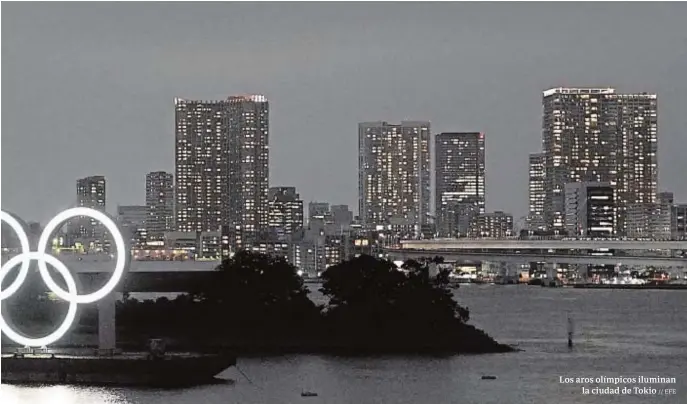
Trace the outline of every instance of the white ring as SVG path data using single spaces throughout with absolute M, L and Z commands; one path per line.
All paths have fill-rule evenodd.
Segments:
M 61 338 L 68 332 L 76 317 L 77 311 L 77 302 L 73 301 L 69 301 L 69 306 L 67 314 L 62 324 L 52 333 L 47 336 L 39 338 L 31 338 L 25 337 L 12 329 L 6 322 L 3 316 L 0 314 L 0 330 L 6 334 L 10 339 L 19 344 L 32 347 L 41 347 L 46 346 L 55 342 Z M 65 265 L 59 260 L 51 255 L 45 254 L 41 252 L 25 252 L 10 259 L 0 271 L 0 284 L 9 271 L 21 261 L 22 265 L 31 260 L 36 260 L 44 265 L 48 263 L 58 270 L 67 283 L 67 287 L 71 293 L 77 293 L 77 289 L 75 281 L 73 277 Z
M 81 207 L 66 210 L 60 213 L 47 224 L 39 239 L 38 251 L 30 251 L 30 246 L 28 238 L 20 221 L 7 212 L 1 211 L 0 218 L 8 223 L 16 232 L 20 241 L 22 253 L 14 257 L 0 267 L 0 290 L 3 279 L 17 264 L 22 263 L 19 275 L 8 289 L 0 291 L 0 301 L 14 294 L 25 280 L 28 274 L 31 260 L 37 260 L 40 274 L 50 291 L 70 304 L 65 320 L 58 329 L 48 336 L 40 338 L 27 338 L 13 330 L 7 323 L 0 312 L 0 330 L 15 342 L 27 346 L 45 346 L 58 340 L 68 332 L 76 317 L 78 303 L 91 303 L 108 295 L 114 289 L 121 279 L 129 263 L 129 251 L 116 223 L 108 215 L 93 209 Z M 117 252 L 117 260 L 112 277 L 100 290 L 86 295 L 78 295 L 75 279 L 64 264 L 57 258 L 45 252 L 49 244 L 51 235 L 65 221 L 76 216 L 87 216 L 99 221 L 107 228 L 113 238 Z M 64 290 L 54 282 L 47 268 L 47 264 L 55 267 L 66 281 L 68 291 Z
M 45 227 L 38 242 L 37 251 L 44 253 L 49 244 L 51 235 L 63 222 L 74 217 L 83 216 L 90 217 L 102 223 L 110 233 L 116 246 L 117 254 L 116 264 L 111 279 L 100 289 L 95 292 L 84 295 L 80 295 L 76 292 L 69 292 L 64 290 L 58 285 L 54 281 L 51 277 L 44 260 L 38 260 L 38 265 L 41 276 L 52 292 L 64 300 L 71 302 L 88 304 L 101 299 L 108 295 L 114 289 L 121 279 L 124 274 L 129 255 L 125 242 L 116 224 L 109 216 L 104 213 L 94 209 L 81 207 L 66 210 L 55 216 Z
M 0 211 L 0 222 L 5 221 L 14 231 L 19 239 L 21 250 L 23 253 L 31 251 L 28 237 L 21 223 L 12 215 L 4 211 Z M 31 261 L 29 258 L 25 258 L 22 263 L 19 273 L 12 284 L 6 290 L 0 290 L 0 301 L 10 296 L 16 292 L 27 277 Z M 7 272 L 12 268 L 7 263 L 0 268 L 1 279 L 3 279 Z

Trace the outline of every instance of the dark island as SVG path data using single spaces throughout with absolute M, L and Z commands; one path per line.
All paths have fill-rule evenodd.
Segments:
M 224 261 L 218 267 L 219 279 L 173 300 L 160 298 L 155 301 L 139 301 L 127 298 L 117 305 L 118 345 L 125 349 L 136 349 L 149 338 L 165 338 L 170 349 L 230 349 L 243 354 L 321 353 L 342 355 L 499 353 L 514 351 L 511 347 L 498 343 L 482 331 L 468 324 L 469 312 L 454 301 L 450 289 L 445 287 L 446 277 L 429 278 L 428 260 L 406 262 L 400 271 L 392 262 L 367 256 L 361 256 L 328 268 L 322 275 L 322 292 L 330 299 L 327 305 L 318 306 L 308 297 L 309 293 L 295 267 L 283 259 L 243 251 Z

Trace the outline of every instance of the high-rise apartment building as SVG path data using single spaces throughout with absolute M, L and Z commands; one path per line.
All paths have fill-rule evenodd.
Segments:
M 173 174 L 161 171 L 151 172 L 146 175 L 146 207 L 147 211 L 146 228 L 149 237 L 161 240 L 165 232 L 169 232 L 174 230 L 174 191 Z
M 527 219 L 528 229 L 534 231 L 546 230 L 546 223 L 544 217 L 545 191 L 545 155 L 542 153 L 534 153 L 529 155 L 529 211 Z
M 435 178 L 435 207 L 437 231 L 441 237 L 452 237 L 467 236 L 468 229 L 461 222 L 469 223 L 474 216 L 485 213 L 485 137 L 483 133 L 475 132 L 459 133 L 441 133 L 435 136 L 435 153 L 436 157 Z
M 228 105 L 226 101 L 193 101 L 176 98 L 175 103 L 176 138 L 175 161 L 175 216 L 176 230 L 182 232 L 194 232 L 217 231 L 226 219 L 226 212 L 223 213 L 223 208 L 228 197 L 228 135 Z
M 78 179 L 76 183 L 77 193 L 77 206 L 90 208 L 106 212 L 106 180 L 104 176 L 90 176 L 84 178 Z M 95 239 L 100 237 L 104 229 L 102 225 L 94 219 L 86 217 L 77 219 L 78 227 L 78 233 L 80 237 L 90 239 Z
M 229 113 L 228 142 L 229 166 L 228 185 L 229 189 L 228 222 L 230 226 L 240 226 L 245 238 L 256 240 L 267 232 L 269 223 L 269 205 L 268 201 L 269 181 L 269 106 L 267 98 L 262 95 L 247 95 L 243 96 L 231 96 L 228 100 Z
M 609 183 L 616 193 L 615 198 L 617 216 L 616 225 L 621 234 L 625 231 L 626 212 L 629 206 L 636 203 L 655 202 L 657 181 L 657 107 L 655 94 L 617 94 L 613 88 L 554 88 L 543 92 L 543 133 L 545 176 L 545 193 L 544 214 L 547 226 L 554 230 L 565 228 L 565 184 L 576 182 L 600 182 Z
M 421 226 L 429 220 L 430 188 L 430 123 L 425 121 L 419 122 L 405 121 L 398 124 L 390 124 L 386 122 L 365 122 L 359 124 L 359 212 L 362 223 L 368 227 L 387 224 L 392 217 L 416 217 L 416 236 L 420 235 Z
M 658 162 L 657 158 L 658 140 L 657 95 L 643 93 L 641 94 L 615 94 L 614 99 L 617 106 L 618 116 L 617 122 L 619 139 L 618 162 L 617 173 L 618 227 L 624 230 L 627 226 L 627 209 L 634 204 L 655 203 L 661 203 L 658 199 Z
M 266 231 L 268 227 L 268 157 L 269 109 L 266 97 L 259 95 L 232 96 L 225 100 L 215 101 L 192 101 L 180 99 L 175 99 L 176 111 L 176 227 L 178 231 L 220 231 L 223 225 L 239 229 L 244 241 Z
M 292 241 L 295 236 L 302 230 L 304 225 L 303 202 L 297 192 L 295 187 L 274 187 L 269 189 L 268 200 L 269 198 L 269 223 L 270 233 L 275 236 L 278 241 Z

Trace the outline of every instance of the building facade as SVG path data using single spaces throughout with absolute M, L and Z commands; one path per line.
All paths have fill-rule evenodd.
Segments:
M 420 233 L 421 225 L 429 221 L 430 189 L 430 123 L 425 121 L 421 122 L 404 121 L 399 124 L 390 124 L 386 122 L 365 122 L 359 124 L 359 199 L 359 212 L 362 223 L 369 227 L 386 224 L 393 217 L 407 217 L 411 215 L 417 218 L 416 233 Z
M 455 237 L 466 236 L 468 230 L 465 225 L 461 225 L 461 220 L 469 223 L 475 215 L 485 214 L 485 137 L 483 133 L 477 132 L 439 133 L 435 138 L 435 153 L 436 157 L 435 176 L 435 207 L 437 231 L 440 237 Z
M 655 94 L 617 94 L 613 88 L 554 88 L 543 92 L 543 122 L 542 129 L 544 149 L 545 188 L 544 214 L 547 227 L 554 229 L 565 229 L 565 184 L 576 182 L 598 182 L 609 183 L 615 191 L 616 215 L 616 225 L 621 235 L 626 232 L 627 209 L 630 205 L 655 202 L 657 182 L 657 102 Z
M 194 101 L 175 99 L 176 115 L 176 180 L 175 192 L 176 229 L 183 232 L 202 231 L 221 231 L 222 225 L 239 226 L 245 238 L 256 238 L 259 234 L 267 231 L 269 219 L 268 210 L 269 107 L 266 97 L 259 95 L 232 96 L 225 100 L 215 101 Z
M 513 215 L 498 211 L 496 212 L 486 213 L 476 216 L 471 225 L 469 236 L 473 238 L 505 238 L 513 236 Z
M 662 192 L 657 197 L 656 202 L 647 202 L 630 204 L 626 212 L 627 236 L 633 238 L 664 240 L 672 239 L 674 235 L 675 220 L 673 216 L 676 212 L 674 206 L 673 194 L 668 192 Z
M 228 104 L 225 100 L 219 101 L 195 101 L 176 98 L 175 103 L 176 140 L 175 159 L 175 215 L 176 231 L 183 232 L 217 231 L 226 220 L 226 212 L 223 213 L 224 200 L 228 197 L 228 129 L 229 123 Z
M 91 208 L 102 212 L 106 212 L 106 180 L 104 176 L 91 176 L 79 179 L 76 181 L 77 194 L 77 206 Z M 92 218 L 82 217 L 71 223 L 75 224 L 75 232 L 81 238 L 93 241 L 102 239 L 105 231 L 101 223 Z
M 671 238 L 674 240 L 687 240 L 687 204 L 674 204 L 672 208 L 671 221 L 672 219 L 671 232 Z
M 308 205 L 308 222 L 315 218 L 326 219 L 330 214 L 330 204 L 327 202 L 310 201 Z
M 607 183 L 597 183 L 580 182 L 566 184 L 565 188 L 566 208 L 565 223 L 568 236 L 590 238 L 602 238 L 611 237 L 616 234 L 615 220 L 616 216 L 614 197 L 614 189 Z
M 169 232 L 174 230 L 174 189 L 173 174 L 161 171 L 151 172 L 146 175 L 146 207 L 147 211 L 146 228 L 150 237 L 161 240 L 165 232 Z
M 303 202 L 297 192 L 295 187 L 274 187 L 269 189 L 269 223 L 270 233 L 276 240 L 285 241 L 292 241 L 302 230 L 304 225 Z
M 657 95 L 643 93 L 641 94 L 617 94 L 613 96 L 618 114 L 617 122 L 618 128 L 619 143 L 617 173 L 618 228 L 624 230 L 627 226 L 627 209 L 633 204 L 658 203 L 658 197 L 658 124 Z
M 148 210 L 146 205 L 119 205 L 117 209 L 117 218 L 118 224 L 122 230 L 123 234 L 130 243 L 130 247 L 135 248 L 143 247 L 147 240 L 147 230 Z
M 541 231 L 547 228 L 544 216 L 545 192 L 545 155 L 542 153 L 534 153 L 529 155 L 529 210 L 527 220 L 528 230 L 533 231 Z
M 268 200 L 269 184 L 269 104 L 267 98 L 262 95 L 247 95 L 243 96 L 232 96 L 228 98 L 229 117 L 228 128 L 229 160 L 227 221 L 230 225 L 241 226 L 244 236 L 252 240 L 258 240 L 267 232 L 269 225 L 269 204 Z

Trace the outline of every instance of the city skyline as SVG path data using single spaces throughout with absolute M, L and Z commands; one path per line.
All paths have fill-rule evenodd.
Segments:
M 687 102 L 687 88 L 680 74 L 687 65 L 683 33 L 676 24 L 679 5 L 627 6 L 622 19 L 614 15 L 612 6 L 585 4 L 585 30 L 565 21 L 559 22 L 564 37 L 575 36 L 578 43 L 595 36 L 597 19 L 615 27 L 624 41 L 585 46 L 585 56 L 598 58 L 593 72 L 576 58 L 582 48 L 573 44 L 554 61 L 550 58 L 558 36 L 530 22 L 564 10 L 576 14 L 570 5 L 507 6 L 491 9 L 486 5 L 444 5 L 419 13 L 417 5 L 383 11 L 373 5 L 346 5 L 355 18 L 327 25 L 315 24 L 304 34 L 300 19 L 319 20 L 314 16 L 336 12 L 337 7 L 294 5 L 288 10 L 244 5 L 215 5 L 194 12 L 211 19 L 214 14 L 228 20 L 233 9 L 243 13 L 248 21 L 257 21 L 275 12 L 285 19 L 279 31 L 266 29 L 255 35 L 274 40 L 264 51 L 248 45 L 256 39 L 241 38 L 238 50 L 251 57 L 233 65 L 232 44 L 210 39 L 206 30 L 194 35 L 209 39 L 196 49 L 176 40 L 180 49 L 164 47 L 179 37 L 167 23 L 148 35 L 142 31 L 156 13 L 156 6 L 134 5 L 125 10 L 139 9 L 138 18 L 127 17 L 118 6 L 87 5 L 79 8 L 79 20 L 70 22 L 76 8 L 11 4 L 3 12 L 3 101 L 3 207 L 31 220 L 44 222 L 56 211 L 73 203 L 73 180 L 87 175 L 102 174 L 107 178 L 109 213 L 118 205 L 134 205 L 143 203 L 145 173 L 157 170 L 174 172 L 170 100 L 179 96 L 197 99 L 222 99 L 233 93 L 264 93 L 271 101 L 270 186 L 295 186 L 304 201 L 319 200 L 356 207 L 356 123 L 372 120 L 428 120 L 433 134 L 452 131 L 480 131 L 487 134 L 487 211 L 503 210 L 519 218 L 527 213 L 527 155 L 541 148 L 541 90 L 559 86 L 612 86 L 624 93 L 647 92 L 659 94 L 659 191 L 673 191 L 677 202 L 687 201 L 687 163 L 683 157 L 687 119 L 681 112 Z M 365 14 L 373 44 L 352 48 L 339 36 Z M 495 43 L 505 36 L 524 43 L 528 60 L 499 53 Z M 206 57 L 211 67 L 168 61 L 167 48 L 177 53 L 194 52 Z M 642 21 L 646 18 L 662 18 L 661 33 L 635 33 L 627 21 Z M 86 37 L 79 47 L 76 35 L 85 25 L 94 28 L 90 39 L 97 38 L 112 48 L 108 55 L 93 49 Z M 472 40 L 458 40 L 456 28 L 434 27 L 433 21 L 444 18 L 480 34 Z M 412 17 L 421 31 L 385 33 L 394 18 L 406 20 Z M 497 34 L 484 23 L 501 19 L 507 13 L 515 23 L 503 24 Z M 654 43 L 659 37 L 662 46 L 643 46 L 648 54 L 638 61 L 633 52 L 637 45 Z M 464 52 L 459 59 L 479 60 L 480 70 L 471 70 L 451 55 Z M 134 46 L 123 50 L 120 46 L 132 32 L 139 39 Z M 183 15 L 188 6 L 179 5 L 165 8 L 172 15 Z M 379 50 L 377 63 L 362 56 L 372 50 Z M 27 150 L 33 150 L 31 171 L 25 168 Z M 27 101 L 35 105 L 29 118 L 23 110 Z M 481 53 L 475 45 L 494 48 L 494 52 Z M 394 60 L 403 61 L 390 71 L 385 67 Z M 424 62 L 429 56 L 438 61 L 430 67 Z M 151 75 L 151 66 L 162 69 L 160 75 Z M 319 59 L 313 49 L 326 53 L 327 57 Z M 37 53 L 41 58 L 55 63 L 35 62 Z M 418 49 L 414 54 L 403 51 L 409 46 Z M 419 32 L 427 29 L 433 40 Z M 278 53 L 288 47 L 294 54 Z M 299 46 L 308 42 L 313 50 Z M 338 86 L 340 80 L 352 89 Z M 300 65 L 303 55 L 310 61 Z

